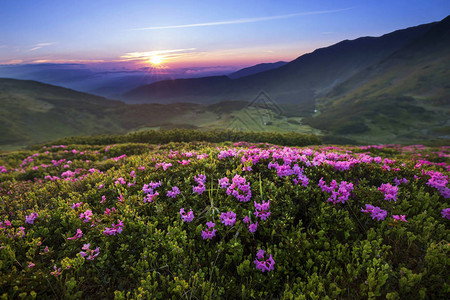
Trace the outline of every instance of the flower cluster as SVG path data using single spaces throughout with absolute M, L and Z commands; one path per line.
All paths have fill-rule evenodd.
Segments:
M 179 164 L 184 165 L 188 165 L 191 161 L 189 160 L 191 159 L 187 160 L 178 161 Z
M 227 177 L 224 177 L 218 180 L 219 187 L 223 189 L 226 188 L 230 185 L 229 180 Z
M 80 252 L 80 255 L 88 260 L 94 260 L 99 254 L 99 247 L 98 247 L 94 250 L 90 249 L 90 243 L 86 244 L 84 244 L 82 248 L 83 251 Z
M 323 192 L 327 192 L 328 193 L 332 192 L 336 189 L 338 185 L 337 186 L 337 181 L 333 179 L 329 186 L 325 184 L 327 183 L 323 180 L 323 178 L 324 177 L 320 178 L 318 186 L 322 189 Z
M 155 189 L 161 186 L 161 181 L 157 182 L 155 182 L 151 181 L 149 184 L 145 184 L 143 187 L 143 190 L 146 195 L 146 196 L 144 199 L 144 203 L 147 202 L 151 203 L 154 199 L 155 197 L 159 195 L 159 194 Z
M 91 221 L 91 217 L 93 214 L 91 210 L 87 210 L 83 213 L 81 213 L 79 218 L 82 220 L 84 220 L 82 221 L 86 223 L 90 221 Z
M 236 220 L 236 215 L 233 211 L 229 211 L 225 213 L 221 213 L 220 218 L 222 223 L 226 225 L 224 226 L 232 226 L 235 224 Z
M 83 203 L 84 202 L 79 202 L 77 203 L 73 203 L 71 207 L 73 209 L 80 207 Z
M 112 223 L 112 225 L 109 229 L 107 226 L 103 232 L 104 235 L 110 235 L 108 236 L 115 235 L 117 234 L 115 233 L 121 233 L 123 230 L 123 221 L 119 220 L 120 221 L 116 224 Z
M 173 165 L 171 164 L 173 163 L 167 163 L 163 162 L 161 163 L 157 163 L 155 166 L 157 170 L 160 166 L 161 168 L 162 166 L 163 170 L 166 170 Z
M 185 222 L 191 222 L 194 218 L 194 214 L 191 208 L 190 211 L 186 213 L 184 209 L 185 208 L 181 208 L 179 213 L 180 213 L 182 221 Z
M 207 227 L 209 227 L 201 232 L 202 237 L 205 241 L 207 239 L 211 239 L 215 236 L 216 230 L 217 229 L 210 229 L 215 227 L 215 223 L 210 221 L 206 223 Z
M 432 170 L 427 172 L 427 175 L 431 176 L 427 183 L 427 185 L 437 189 L 444 198 L 450 198 L 450 188 L 447 187 L 448 181 L 448 177 L 437 171 Z
M 395 185 L 406 184 L 410 181 L 409 180 L 405 178 L 398 179 L 396 176 L 394 180 Z
M 81 238 L 83 235 L 83 233 L 81 229 L 77 229 L 77 231 L 75 235 L 73 237 L 67 238 L 69 240 L 73 240 Z
M 194 180 L 198 183 L 198 186 L 192 186 L 193 190 L 194 193 L 198 193 L 200 195 L 206 190 L 205 186 L 206 180 L 206 176 L 203 174 L 201 174 L 197 176 L 194 176 Z
M 180 190 L 177 186 L 173 186 L 175 187 L 172 187 L 172 190 L 167 192 L 167 197 L 176 198 L 177 195 L 180 194 Z
M 392 186 L 391 184 L 387 183 L 386 184 L 382 184 L 378 189 L 380 191 L 384 194 L 385 198 L 385 200 L 391 201 L 391 200 L 395 201 L 397 200 L 398 186 Z
M 257 229 L 258 223 L 259 222 L 252 223 L 249 216 L 247 216 L 243 218 L 243 222 L 247 224 L 248 224 L 248 228 L 250 233 L 255 233 Z
M 339 185 L 338 191 L 333 190 L 331 195 L 327 200 L 327 202 L 331 202 L 334 204 L 341 202 L 339 203 L 344 203 L 349 199 L 350 193 L 353 189 L 353 184 L 345 181 L 341 181 Z
M 270 216 L 271 212 L 269 211 L 270 201 L 271 200 L 266 200 L 268 201 L 263 201 L 261 204 L 256 202 L 256 201 L 254 202 L 255 210 L 254 215 L 262 220 L 265 220 Z
M 250 184 L 246 182 L 246 181 L 245 177 L 241 177 L 240 175 L 235 175 L 232 180 L 232 184 L 231 185 L 227 187 L 227 195 L 232 195 L 241 202 L 246 202 L 250 201 L 251 197 L 251 195 Z
M 30 215 L 26 216 L 25 223 L 32 224 L 33 224 L 35 219 L 38 217 L 38 213 L 31 213 Z
M 392 216 L 394 220 L 394 221 L 398 221 L 407 222 L 406 217 L 406 215 L 392 215 Z
M 443 218 L 450 219 L 450 208 L 445 208 L 447 209 L 443 209 L 441 212 Z
M 265 251 L 261 249 L 260 248 L 256 255 L 256 259 L 254 261 L 255 265 L 257 269 L 261 270 L 261 272 L 268 272 L 274 270 L 274 266 L 275 262 L 270 253 L 269 257 L 267 259 L 263 259 L 265 258 Z
M 369 204 L 365 204 L 366 208 L 365 209 L 361 208 L 361 212 L 366 213 L 370 213 L 372 218 L 372 219 L 376 219 L 379 221 L 381 221 L 385 219 L 387 215 L 387 211 L 384 210 L 378 207 L 373 206 Z

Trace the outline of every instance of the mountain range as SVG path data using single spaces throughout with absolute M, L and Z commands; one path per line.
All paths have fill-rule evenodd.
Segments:
M 348 79 L 360 71 L 378 62 L 427 32 L 436 23 L 432 23 L 393 32 L 377 38 L 373 37 L 363 37 L 352 41 L 346 40 L 325 48 L 318 49 L 311 53 L 306 54 L 278 68 L 235 79 L 224 76 L 159 81 L 155 83 L 138 87 L 124 94 L 122 98 L 126 102 L 140 103 L 157 102 L 161 103 L 180 102 L 210 103 L 228 100 L 236 100 L 251 101 L 261 91 L 268 93 L 273 100 L 279 103 L 291 103 L 308 105 L 311 112 L 314 107 L 314 99 L 324 95 L 334 87 Z
M 60 87 L 32 81 L 0 79 L 0 145 L 24 145 L 46 141 L 70 135 L 85 135 L 128 132 L 134 130 L 181 127 L 186 128 L 238 128 L 250 130 L 281 131 L 294 131 L 321 134 L 330 137 L 332 142 L 341 141 L 364 143 L 409 143 L 438 139 L 449 140 L 450 134 L 450 16 L 441 21 L 400 30 L 377 37 L 364 37 L 353 40 L 346 40 L 301 56 L 290 62 L 279 62 L 271 64 L 261 64 L 226 75 L 184 79 L 164 80 L 137 87 L 125 93 L 116 101 Z

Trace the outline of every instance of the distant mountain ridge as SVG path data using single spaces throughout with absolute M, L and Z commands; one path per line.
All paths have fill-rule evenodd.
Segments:
M 379 62 L 359 72 L 341 84 L 336 86 L 327 94 L 323 97 L 318 99 L 317 104 L 320 114 L 306 120 L 311 126 L 339 134 L 356 134 L 360 139 L 364 135 L 370 136 L 387 132 L 398 141 L 406 140 L 412 136 L 425 138 L 432 137 L 450 139 L 450 16 L 435 25 L 427 32 Z
M 430 30 L 436 23 L 431 23 L 392 32 L 379 37 L 365 37 L 350 41 L 346 40 L 325 48 L 318 49 L 302 56 L 278 68 L 231 80 L 224 77 L 216 78 L 211 86 L 208 77 L 194 79 L 174 80 L 164 81 L 138 87 L 124 94 L 122 99 L 128 102 L 139 103 L 146 103 L 155 102 L 164 103 L 188 101 L 198 103 L 211 103 L 230 100 L 251 101 L 262 89 L 266 92 L 276 101 L 280 103 L 292 103 L 303 107 L 305 113 L 311 113 L 314 109 L 314 103 L 315 99 L 328 93 L 332 88 L 345 81 L 358 72 L 380 61 Z
M 263 63 L 255 65 L 250 67 L 244 68 L 242 69 L 227 75 L 229 78 L 234 79 L 252 75 L 258 73 L 278 68 L 287 64 L 289 62 L 281 61 L 277 61 L 279 62 L 271 63 Z

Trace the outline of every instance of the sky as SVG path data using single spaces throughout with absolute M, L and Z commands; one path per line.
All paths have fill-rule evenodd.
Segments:
M 128 69 L 148 67 L 158 67 L 162 69 L 199 67 L 204 68 L 216 68 L 234 66 L 248 66 L 262 62 L 290 61 L 301 55 L 346 39 L 353 39 L 363 36 L 378 36 L 398 29 L 441 20 L 450 14 L 450 1 L 446 0 L 382 0 L 372 1 L 350 0 L 288 0 L 282 1 L 270 0 L 219 0 L 194 0 L 190 1 L 172 0 L 127 0 L 38 0 L 0 0 L 0 64 L 77 63 L 87 64 L 101 68 L 119 68 Z

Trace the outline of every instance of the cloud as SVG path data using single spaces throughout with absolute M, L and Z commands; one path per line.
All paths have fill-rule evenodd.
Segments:
M 55 42 L 49 42 L 45 43 L 40 43 L 36 44 L 33 48 L 26 50 L 26 52 L 29 52 L 37 50 L 43 48 L 41 47 L 49 46 L 57 43 Z
M 187 48 L 185 49 L 175 49 L 163 50 L 159 50 L 144 52 L 136 52 L 126 53 L 119 58 L 123 61 L 138 60 L 145 60 L 150 58 L 148 57 L 157 56 L 155 55 L 161 56 L 166 58 L 175 57 L 181 56 L 196 50 L 195 48 Z
M 282 15 L 264 17 L 248 18 L 232 20 L 214 22 L 202 23 L 191 24 L 175 25 L 164 26 L 146 27 L 129 29 L 129 31 L 155 30 L 167 29 L 186 28 L 196 27 L 211 26 L 229 25 L 236 24 L 250 23 L 268 21 L 282 19 L 286 19 L 300 16 L 313 15 L 326 14 L 339 12 L 349 10 L 353 8 L 344 8 L 342 9 L 330 10 L 314 11 L 304 12 Z
M 24 61 L 23 60 L 17 59 L 13 60 L 12 60 L 1 62 L 0 60 L 0 65 L 9 65 L 20 64 Z

